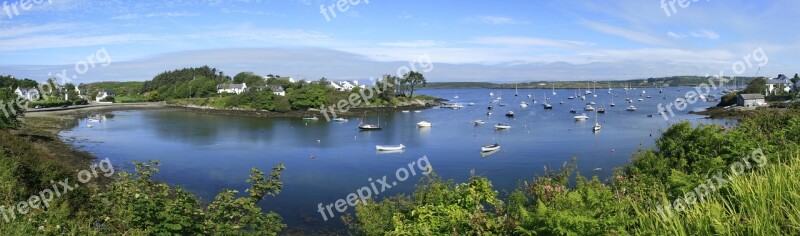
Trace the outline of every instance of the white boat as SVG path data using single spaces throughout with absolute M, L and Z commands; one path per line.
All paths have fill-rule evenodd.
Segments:
M 596 110 L 595 119 L 595 124 L 592 129 L 593 129 L 593 132 L 597 132 L 601 129 L 601 125 L 600 127 L 598 120 L 598 115 Z
M 407 110 L 404 110 L 400 112 L 404 113 L 408 113 L 411 111 Z
M 415 110 L 414 113 L 421 113 L 421 111 L 419 110 Z
M 643 99 L 641 98 L 639 99 L 636 100 L 638 101 L 643 101 Z
M 574 115 L 574 119 L 577 121 L 583 121 L 588 120 L 589 117 L 584 114 L 579 115 L 575 116 Z
M 628 107 L 627 110 L 628 111 L 636 111 L 636 107 L 632 105 Z
M 305 116 L 301 119 L 306 120 L 311 120 L 315 121 L 319 119 L 318 117 L 314 116 Z
M 101 121 L 98 119 L 94 118 L 90 118 L 89 117 L 88 122 L 93 122 L 98 123 Z
M 554 85 L 553 83 L 552 90 L 552 95 L 555 95 L 553 96 L 557 95 L 557 94 L 554 89 Z
M 494 97 L 494 93 L 492 92 L 489 93 L 490 97 Z
M 476 125 L 481 125 L 485 124 L 485 121 L 483 120 L 476 120 L 472 122 Z
M 495 144 L 482 146 L 481 149 L 482 152 L 490 152 L 495 151 L 500 149 L 500 145 L 496 143 Z
M 514 115 L 515 115 L 513 111 L 509 111 L 505 116 L 510 117 L 514 117 Z
M 360 131 L 361 130 L 367 131 L 372 130 L 380 130 L 382 129 L 379 124 L 380 124 L 379 117 L 378 120 L 378 125 L 368 124 L 363 122 L 366 120 L 366 113 L 365 111 L 364 117 L 358 127 Z
M 496 130 L 497 129 L 507 129 L 511 128 L 511 126 L 507 124 L 501 123 L 499 123 L 494 126 Z
M 340 122 L 347 122 L 348 120 L 348 119 L 340 117 L 336 117 L 338 118 L 334 118 L 333 121 Z
M 467 104 L 469 105 L 467 106 L 473 106 L 476 104 L 471 102 Z
M 88 124 L 87 123 L 87 128 L 92 128 L 93 126 L 94 125 Z
M 590 105 L 596 105 L 596 103 L 592 101 L 592 102 L 587 103 Z
M 376 145 L 376 150 L 381 151 L 395 151 L 404 150 L 406 147 L 402 144 L 394 146 L 388 146 Z
M 591 105 L 587 104 L 585 108 L 583 109 L 586 111 L 593 111 L 596 109 Z
M 426 127 L 430 127 L 433 125 L 430 122 L 422 121 L 418 123 L 417 122 L 417 126 L 421 128 Z
M 525 102 L 521 102 L 520 106 L 523 108 L 529 107 L 527 106 L 529 105 Z

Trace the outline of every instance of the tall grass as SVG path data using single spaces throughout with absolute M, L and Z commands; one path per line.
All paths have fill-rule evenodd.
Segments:
M 786 159 L 785 163 L 775 162 L 769 163 L 763 167 L 736 177 L 724 188 L 710 195 L 706 202 L 692 205 L 683 212 L 672 217 L 664 221 L 655 211 L 638 206 L 637 211 L 639 227 L 634 231 L 638 234 L 648 234 L 656 232 L 662 232 L 669 235 L 782 235 L 795 234 L 800 231 L 800 191 L 800 154 L 791 154 L 787 157 L 770 159 Z

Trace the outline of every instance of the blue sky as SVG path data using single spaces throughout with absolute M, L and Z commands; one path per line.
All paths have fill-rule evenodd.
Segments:
M 683 8 L 675 2 L 675 12 L 667 1 L 666 12 L 659 0 L 630 1 L 448 1 L 412 1 L 352 0 L 345 12 L 333 7 L 336 17 L 322 15 L 321 10 L 338 1 L 298 0 L 261 0 L 133 1 L 46 0 L 27 9 L 0 11 L 0 73 L 41 80 L 64 70 L 76 77 L 76 82 L 148 80 L 158 73 L 179 68 L 206 65 L 219 68 L 229 76 L 245 70 L 264 75 L 271 73 L 306 79 L 317 79 L 323 76 L 333 79 L 365 79 L 393 73 L 413 59 L 425 55 L 434 63 L 433 70 L 425 74 L 429 81 L 468 81 L 601 80 L 628 79 L 680 75 L 733 74 L 731 66 L 761 48 L 770 60 L 763 63 L 749 63 L 742 76 L 793 74 L 800 68 L 800 34 L 796 22 L 800 17 L 800 1 L 728 1 L 698 0 Z M 75 65 L 104 48 L 112 59 L 110 65 L 92 68 L 85 74 L 75 74 Z M 19 0 L 4 0 L 9 9 Z

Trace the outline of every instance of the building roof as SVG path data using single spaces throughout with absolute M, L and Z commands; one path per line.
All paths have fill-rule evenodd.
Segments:
M 271 85 L 269 86 L 272 92 L 283 92 L 285 91 L 283 87 L 279 85 Z
M 760 94 L 740 94 L 739 96 L 743 98 L 741 99 L 748 100 L 763 99 L 765 98 L 764 95 Z
M 770 79 L 766 81 L 766 84 L 791 84 L 791 81 L 778 79 Z

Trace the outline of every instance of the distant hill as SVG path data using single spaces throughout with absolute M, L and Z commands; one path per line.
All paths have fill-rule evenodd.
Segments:
M 516 87 L 520 89 L 534 89 L 553 88 L 562 89 L 585 88 L 594 86 L 598 89 L 601 89 L 610 87 L 614 88 L 631 87 L 661 87 L 668 86 L 672 87 L 679 86 L 696 86 L 705 83 L 709 83 L 709 77 L 693 76 L 673 76 L 671 77 L 651 78 L 645 79 L 598 81 L 534 81 L 514 83 L 467 82 L 435 82 L 429 83 L 424 88 L 433 89 L 473 88 L 502 89 L 512 89 Z M 756 77 L 737 77 L 737 83 L 743 86 Z M 733 80 L 724 84 L 727 86 L 733 86 Z M 719 82 L 714 79 L 715 83 Z

